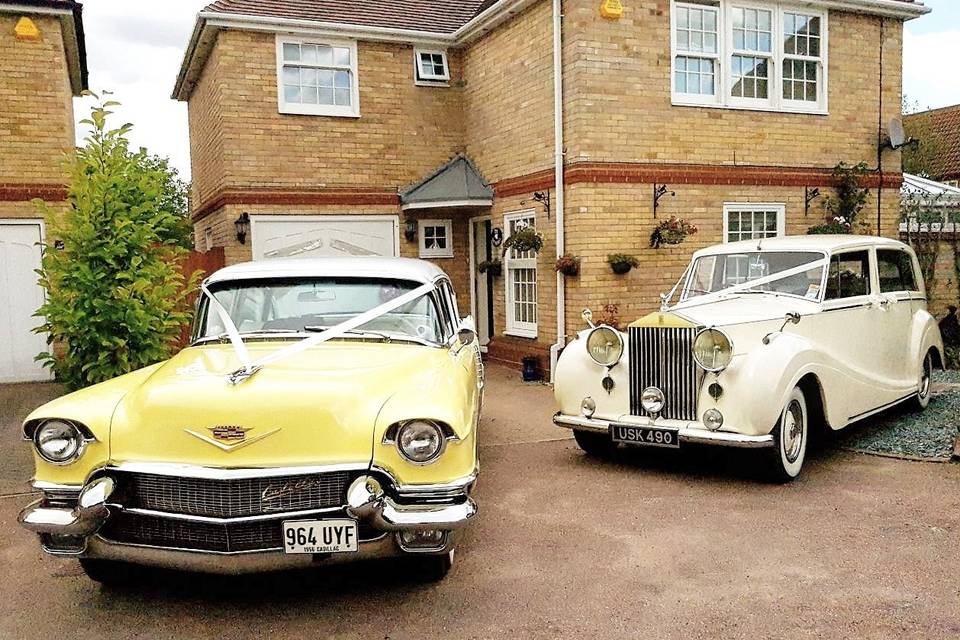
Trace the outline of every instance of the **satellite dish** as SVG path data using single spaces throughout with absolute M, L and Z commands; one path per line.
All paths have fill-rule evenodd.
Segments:
M 889 123 L 889 130 L 890 144 L 893 149 L 898 149 L 904 146 L 907 141 L 906 135 L 902 121 L 895 118 Z

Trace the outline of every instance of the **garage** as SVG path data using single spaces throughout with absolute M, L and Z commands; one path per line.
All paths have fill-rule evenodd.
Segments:
M 254 260 L 297 257 L 387 256 L 394 257 L 399 255 L 399 220 L 397 216 L 383 215 L 333 215 L 315 216 L 293 215 L 251 215 L 252 252 Z
M 34 334 L 32 330 L 42 322 L 32 314 L 43 304 L 44 295 L 35 272 L 41 265 L 41 249 L 39 243 L 43 236 L 43 223 L 39 220 L 0 220 L 0 383 L 36 381 L 50 379 L 50 372 L 35 361 L 36 355 L 46 350 L 46 341 L 43 335 Z

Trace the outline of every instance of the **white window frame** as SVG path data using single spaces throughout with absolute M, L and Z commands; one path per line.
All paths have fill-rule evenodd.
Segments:
M 539 295 L 537 261 L 537 254 L 527 258 L 519 258 L 513 257 L 513 250 L 508 250 L 503 258 L 505 293 L 505 306 L 506 328 L 504 333 L 511 336 L 527 338 L 538 338 L 539 305 Z M 515 310 L 513 290 L 514 286 L 514 275 L 513 271 L 519 269 L 532 269 L 534 273 L 534 286 L 537 321 L 532 323 L 519 321 L 514 314 Z M 511 222 L 529 219 L 532 226 L 536 229 L 536 215 L 533 209 L 508 213 L 504 215 L 504 233 L 508 237 Z
M 450 76 L 449 58 L 446 50 L 430 49 L 415 47 L 413 60 L 414 64 L 414 74 L 415 84 L 422 86 L 449 86 Z M 421 54 L 435 55 L 439 55 L 443 57 L 444 75 L 429 74 L 425 74 L 421 62 Z
M 745 213 L 751 213 L 775 211 L 777 216 L 777 224 L 776 237 L 780 237 L 785 235 L 785 217 L 786 207 L 785 203 L 753 203 L 729 202 L 723 204 L 723 244 L 732 242 L 729 238 L 729 217 L 732 212 Z M 743 241 L 749 238 L 742 238 Z
M 670 85 L 672 104 L 676 106 L 688 106 L 825 115 L 829 114 L 829 11 L 788 2 L 753 0 L 706 0 L 699 2 L 692 0 L 671 0 L 670 33 L 671 50 Z M 743 55 L 755 55 L 770 59 L 768 82 L 768 99 L 733 98 L 732 56 L 736 54 L 733 48 L 733 7 L 767 10 L 773 12 L 772 29 L 772 52 L 768 55 L 743 52 Z M 715 8 L 718 12 L 718 46 L 714 96 L 676 92 L 677 56 L 711 58 L 711 54 L 701 54 L 677 49 L 677 6 L 696 9 Z M 819 59 L 789 54 L 789 59 L 817 61 L 819 70 L 818 87 L 818 100 L 814 102 L 783 99 L 783 63 L 787 56 L 784 50 L 784 13 L 796 13 L 820 18 L 821 24 L 820 44 L 821 52 Z
M 360 105 L 357 42 L 353 40 L 342 40 L 327 38 L 315 38 L 278 35 L 276 39 L 276 50 L 278 106 L 279 112 L 283 114 L 328 116 L 360 118 Z M 350 106 L 338 105 L 289 103 L 285 101 L 285 95 L 283 78 L 284 66 L 283 48 L 285 44 L 306 44 L 349 48 L 351 58 L 349 67 L 336 65 L 319 67 L 346 70 L 351 73 L 351 102 Z
M 422 219 L 418 221 L 419 255 L 420 258 L 454 258 L 453 242 L 452 220 L 448 219 Z M 446 243 L 446 248 L 441 249 L 433 248 L 427 248 L 425 245 L 425 230 L 427 227 L 444 228 Z

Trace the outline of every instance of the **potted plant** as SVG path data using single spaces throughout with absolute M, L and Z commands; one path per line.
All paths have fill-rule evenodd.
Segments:
M 571 276 L 571 277 L 579 275 L 580 269 L 580 258 L 574 256 L 569 254 L 565 254 L 557 260 L 555 267 L 556 270 L 566 276 Z
M 540 362 L 538 356 L 529 355 L 522 358 L 522 378 L 524 382 L 535 382 L 543 379 L 543 374 L 540 366 Z
M 495 278 L 500 277 L 502 273 L 502 262 L 498 259 L 493 259 L 480 262 L 477 266 L 478 273 L 487 273 Z
M 664 244 L 677 245 L 683 242 L 688 236 L 696 234 L 699 228 L 687 221 L 673 216 L 668 220 L 661 221 L 651 234 L 651 247 L 658 248 Z
M 608 256 L 607 261 L 614 273 L 621 275 L 628 273 L 632 269 L 639 266 L 639 261 L 635 256 L 624 254 L 612 254 Z
M 543 237 L 532 227 L 526 227 L 516 231 L 503 242 L 503 254 L 505 255 L 510 249 L 514 249 L 517 253 L 532 252 L 536 253 L 540 251 L 543 245 Z

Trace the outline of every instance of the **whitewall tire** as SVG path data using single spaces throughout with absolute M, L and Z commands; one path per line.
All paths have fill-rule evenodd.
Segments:
M 921 361 L 918 384 L 918 391 L 913 401 L 914 409 L 921 411 L 926 409 L 930 402 L 932 387 L 933 359 L 932 352 L 928 351 Z
M 799 476 L 805 459 L 809 432 L 809 415 L 806 400 L 803 392 L 799 387 L 795 387 L 786 401 L 777 424 L 772 433 L 774 437 L 774 446 L 768 453 L 769 474 L 771 479 L 777 482 L 789 482 Z

